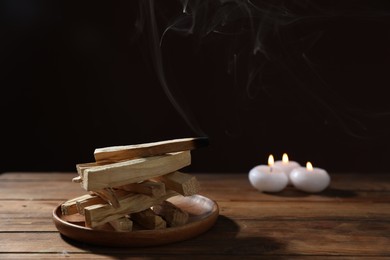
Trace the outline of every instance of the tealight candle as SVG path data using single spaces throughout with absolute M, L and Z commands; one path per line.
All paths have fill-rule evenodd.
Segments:
M 268 159 L 268 165 L 261 165 L 257 166 L 250 170 L 249 175 L 249 180 L 251 184 L 255 188 L 260 191 L 271 192 L 278 192 L 282 190 L 287 186 L 288 180 L 287 176 L 281 169 L 273 167 L 274 163 L 274 159 L 271 154 Z
M 327 172 L 323 169 L 319 168 L 314 168 L 310 162 L 307 161 L 306 168 L 302 167 L 297 168 L 291 171 L 290 177 L 292 184 L 298 189 L 307 192 L 311 193 L 320 192 L 324 190 L 330 183 L 330 177 Z
M 279 168 L 283 171 L 284 171 L 288 178 L 289 179 L 288 184 L 292 184 L 290 178 L 291 171 L 296 168 L 300 167 L 300 164 L 297 162 L 293 161 L 289 161 L 288 155 L 285 153 L 284 153 L 280 162 L 280 160 L 275 162 L 274 165 L 275 168 Z

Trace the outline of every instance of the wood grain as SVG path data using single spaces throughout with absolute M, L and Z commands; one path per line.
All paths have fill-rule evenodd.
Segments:
M 144 194 L 146 195 L 158 197 L 166 194 L 166 191 L 165 184 L 160 182 L 146 181 L 139 183 L 133 183 L 117 187 L 115 188 L 117 189 L 131 192 Z
M 167 227 L 166 222 L 165 220 L 164 220 L 159 216 L 154 213 L 154 211 L 149 208 L 143 211 L 131 214 L 131 219 L 137 223 L 137 224 L 146 229 L 154 230 L 155 229 L 163 229 Z
M 178 243 L 159 247 L 123 249 L 92 246 L 75 242 L 60 236 L 51 219 L 52 210 L 66 200 L 85 194 L 85 191 L 70 181 L 77 173 L 7 173 L 0 175 L 0 247 L 0 259 L 52 259 L 68 257 L 79 259 L 120 259 L 130 257 L 172 259 L 178 256 L 184 257 L 191 255 L 200 258 L 227 259 L 232 258 L 258 259 L 262 257 L 269 259 L 389 259 L 390 253 L 390 179 L 388 174 L 368 174 L 364 175 L 346 174 L 331 174 L 332 178 L 331 188 L 320 194 L 306 194 L 290 188 L 279 194 L 259 193 L 251 187 L 247 179 L 247 174 L 195 174 L 201 186 L 200 193 L 217 201 L 221 215 L 213 229 L 198 237 Z
M 208 138 L 184 138 L 182 139 L 176 139 L 172 140 L 149 143 L 133 145 L 121 146 L 115 146 L 95 149 L 94 154 L 96 162 L 100 163 L 115 162 L 137 158 L 147 157 L 165 154 L 168 153 L 184 151 L 193 150 L 193 149 L 208 145 Z
M 49 260 L 54 259 L 62 259 L 71 257 L 71 259 L 130 259 L 134 258 L 139 259 L 147 259 L 156 258 L 164 260 L 178 259 L 178 256 L 162 256 L 158 254 L 150 254 L 146 256 L 142 253 L 138 252 L 134 253 L 130 252 L 124 253 L 119 253 L 105 254 L 101 255 L 92 253 L 70 254 L 65 251 L 57 254 L 53 253 L 37 254 L 21 254 L 17 253 L 13 254 L 0 254 L 3 258 L 1 259 L 45 259 Z M 279 255 L 275 256 L 267 255 L 265 259 L 272 260 L 281 260 L 285 259 L 294 260 L 302 259 L 306 260 L 321 260 L 325 259 L 324 256 L 302 255 L 285 255 L 281 256 Z M 340 256 L 327 256 L 326 259 L 334 260 L 358 260 L 362 259 L 367 260 L 383 260 L 389 258 L 386 256 L 377 256 L 373 257 L 365 256 L 343 256 L 341 259 Z M 237 259 L 239 256 L 231 255 L 222 255 L 224 256 L 213 255 L 212 259 L 218 260 L 222 260 Z M 259 256 L 245 255 L 245 259 L 259 259 Z M 204 259 L 209 259 L 208 257 L 203 255 L 198 257 Z
M 108 252 L 112 253 L 119 252 L 141 252 L 146 255 L 159 253 L 170 255 L 173 250 L 176 255 L 202 255 L 206 253 L 210 255 L 243 255 L 247 254 L 258 255 L 287 255 L 291 254 L 316 255 L 341 255 L 352 256 L 356 255 L 379 256 L 390 255 L 389 240 L 388 235 L 379 235 L 376 230 L 379 225 L 365 225 L 366 230 L 357 231 L 358 223 L 343 226 L 339 224 L 328 223 L 322 225 L 307 225 L 303 222 L 296 226 L 293 222 L 273 223 L 266 229 L 258 225 L 266 226 L 267 222 L 255 223 L 241 231 L 239 236 L 231 229 L 225 230 L 228 223 L 220 221 L 215 228 L 200 237 L 177 244 L 167 245 L 163 247 L 143 249 L 135 248 L 130 249 L 104 248 L 97 248 L 93 246 L 78 245 L 77 243 L 70 244 L 65 241 L 56 232 L 40 233 L 0 233 L 0 240 L 7 242 L 0 244 L 0 252 L 7 252 L 61 252 L 65 250 L 69 253 L 80 253 L 87 249 L 97 252 Z M 330 227 L 339 226 L 337 230 L 329 233 Z M 26 241 L 24 245 L 20 247 L 20 241 Z
M 159 176 L 155 178 L 157 180 L 164 183 L 166 187 L 179 193 L 185 196 L 190 196 L 198 193 L 199 191 L 200 186 L 198 181 L 197 181 L 196 177 L 190 174 L 181 173 L 181 172 L 176 171 L 165 175 Z
M 81 185 L 86 191 L 93 191 L 112 187 L 121 186 L 142 181 L 165 174 L 170 173 L 190 165 L 191 161 L 191 155 L 189 151 L 183 151 L 185 152 L 180 152 L 151 157 L 135 159 L 116 163 L 99 166 L 87 167 L 82 170 L 80 174 L 82 180 Z
M 189 216 L 188 212 L 185 211 L 177 207 L 173 204 L 167 201 L 163 201 L 163 202 L 157 205 L 153 206 L 153 211 L 157 214 L 163 218 L 170 227 L 182 226 L 186 224 L 188 222 Z
M 115 208 L 108 204 L 97 204 L 88 206 L 84 208 L 86 223 L 85 223 L 87 227 L 96 227 L 105 223 L 126 215 L 129 214 L 142 211 L 152 206 L 160 203 L 170 197 L 177 195 L 175 191 L 168 190 L 165 194 L 159 197 L 152 197 L 142 194 L 133 193 L 119 199 L 119 207 Z
M 215 200 L 240 201 L 298 201 L 333 201 L 337 202 L 350 201 L 390 201 L 390 176 L 386 174 L 355 175 L 351 174 L 331 174 L 332 180 L 330 188 L 319 194 L 309 194 L 302 192 L 290 187 L 280 193 L 272 194 L 260 193 L 249 184 L 246 174 L 225 174 L 218 173 L 214 174 L 194 174 L 200 183 L 200 193 Z M 37 200 L 42 199 L 65 200 L 86 194 L 84 190 L 80 189 L 79 185 L 71 183 L 72 178 L 76 177 L 77 173 L 5 173 L 0 175 L 0 200 L 5 199 L 14 199 Z M 26 183 L 28 183 L 29 189 L 25 189 Z M 12 192 L 15 190 L 19 192 Z

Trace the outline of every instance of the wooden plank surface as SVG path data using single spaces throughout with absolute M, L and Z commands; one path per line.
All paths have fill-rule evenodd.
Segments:
M 159 255 L 154 257 L 145 257 L 145 255 L 141 254 L 118 253 L 114 253 L 107 255 L 102 254 L 102 255 L 90 253 L 74 254 L 75 253 L 70 254 L 66 251 L 59 253 L 31 254 L 21 254 L 17 253 L 13 254 L 1 254 L 6 259 L 42 259 L 46 260 L 57 259 L 121 259 L 158 259 L 165 260 L 178 259 L 178 256 L 163 256 Z M 311 256 L 313 255 L 306 256 L 302 255 L 296 256 L 289 255 L 283 256 L 280 255 L 276 256 L 267 255 L 264 259 L 271 260 L 281 260 L 285 259 L 292 260 L 297 260 L 301 259 L 306 260 L 324 260 L 322 259 L 339 260 L 383 260 L 388 259 L 388 256 L 377 256 L 373 257 L 363 256 L 343 256 L 341 259 L 340 256 L 327 256 L 325 259 L 324 256 Z M 226 255 L 222 256 L 216 256 L 208 257 L 203 255 L 194 259 L 210 259 L 217 260 L 240 259 L 240 257 Z M 245 255 L 245 259 L 259 259 L 259 255 Z
M 320 194 L 308 194 L 297 190 L 292 187 L 288 187 L 283 192 L 270 194 L 257 192 L 249 183 L 245 174 L 197 174 L 197 179 L 201 182 L 200 193 L 207 195 L 210 194 L 214 200 L 242 201 L 293 201 L 297 200 L 302 201 L 359 201 L 363 200 L 372 201 L 390 201 L 390 174 L 382 174 L 359 175 L 349 174 L 332 174 L 332 180 L 331 187 Z M 0 200 L 7 199 L 46 199 L 65 200 L 86 194 L 86 191 L 81 189 L 79 185 L 74 183 L 70 183 L 72 178 L 79 175 L 76 173 L 5 173 L 0 175 Z M 11 192 L 16 189 L 18 192 Z M 29 189 L 25 189 L 27 184 Z
M 220 216 L 216 224 L 211 230 L 200 236 L 186 241 L 160 247 L 123 249 L 98 247 L 76 242 L 61 236 L 57 231 L 51 219 L 52 210 L 64 201 L 87 193 L 78 185 L 70 181 L 77 173 L 6 173 L 0 175 L 0 259 L 51 259 L 68 257 L 83 259 L 122 259 L 129 257 L 172 259 L 176 256 L 186 256 L 191 255 L 204 258 L 208 256 L 214 259 L 228 259 L 237 256 L 249 259 L 264 256 L 268 259 L 322 259 L 326 256 L 330 259 L 342 256 L 342 259 L 386 259 L 390 256 L 390 179 L 387 174 L 356 175 L 352 174 L 333 174 L 331 187 L 325 192 L 313 195 L 297 191 L 291 187 L 278 194 L 270 194 L 260 193 L 251 187 L 247 179 L 247 174 L 195 174 L 201 185 L 201 194 L 216 200 L 220 207 Z

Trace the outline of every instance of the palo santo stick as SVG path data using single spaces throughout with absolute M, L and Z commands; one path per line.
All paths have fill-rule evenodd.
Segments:
M 126 217 L 122 217 L 116 220 L 110 221 L 109 224 L 113 227 L 115 231 L 124 232 L 132 231 L 133 223 L 131 220 Z
M 83 215 L 84 215 L 84 208 L 92 205 L 99 204 L 104 204 L 109 203 L 109 202 L 98 195 L 92 194 L 88 196 L 86 196 L 82 199 L 80 199 L 76 200 L 76 204 L 78 212 Z M 115 190 L 115 196 L 119 202 L 119 199 L 124 197 L 130 193 L 122 190 Z
M 85 201 L 92 204 L 88 204 L 90 205 L 100 203 L 104 203 L 104 200 L 94 195 L 87 194 L 82 196 L 66 201 L 61 206 L 62 215 L 69 215 L 73 214 L 80 213 L 79 208 L 78 210 L 77 203 L 80 201 Z
M 81 176 L 82 176 L 84 170 L 87 169 L 98 166 L 102 165 L 95 162 L 90 162 L 92 163 L 86 163 L 76 164 L 76 169 L 79 176 L 73 178 L 72 181 L 72 182 L 77 183 L 81 183 L 83 180 Z
M 100 166 L 108 164 L 111 164 L 108 162 L 92 162 L 88 163 L 84 163 L 76 164 L 76 169 L 79 174 L 80 176 L 82 172 L 86 169 L 93 167 Z M 76 178 L 78 177 L 74 178 L 74 179 L 78 179 Z M 75 180 L 74 182 L 76 182 Z
M 194 176 L 176 171 L 156 178 L 155 179 L 165 183 L 165 186 L 169 189 L 174 190 L 179 193 L 185 196 L 189 196 L 198 193 L 200 186 L 195 176 Z
M 62 215 L 61 218 L 62 219 L 68 222 L 75 223 L 84 223 L 85 221 L 85 217 L 83 215 L 76 213 L 77 214 L 67 215 Z
M 133 213 L 142 211 L 154 205 L 158 204 L 167 199 L 178 194 L 174 191 L 169 190 L 166 194 L 160 197 L 156 198 L 141 194 L 130 194 L 120 199 L 119 198 L 120 208 L 115 209 L 111 205 L 107 204 L 102 204 L 92 205 L 84 208 L 85 218 L 86 222 L 86 226 L 91 227 L 95 227 L 119 218 L 126 215 Z
M 133 183 L 117 187 L 116 188 L 116 189 L 123 190 L 135 193 L 139 193 L 151 196 L 158 197 L 162 196 L 166 194 L 165 184 L 161 182 L 145 181 L 144 182 L 138 183 Z
M 93 167 L 99 166 L 100 165 L 95 162 L 90 162 L 92 163 L 86 163 L 76 164 L 76 169 L 79 174 L 80 176 L 82 172 L 86 169 Z
M 76 201 L 76 205 L 78 212 L 79 213 L 83 215 L 84 215 L 84 207 L 91 205 L 103 203 L 105 203 L 105 200 L 104 200 L 100 197 L 99 196 L 90 194 L 90 195 Z
M 109 224 L 111 223 L 105 223 L 105 224 L 92 228 L 95 230 L 111 231 L 115 231 L 115 230 L 112 225 Z
M 177 207 L 173 204 L 167 201 L 165 201 L 158 205 L 153 206 L 153 211 L 164 218 L 169 226 L 174 227 L 183 225 L 187 223 L 189 217 L 187 212 L 184 211 Z
M 82 182 L 80 186 L 89 191 L 98 190 L 110 187 L 114 187 L 142 181 L 165 174 L 169 172 L 172 172 L 189 165 L 191 162 L 191 156 L 189 151 L 182 152 L 174 153 L 159 156 L 143 158 L 105 165 L 92 167 L 84 169 L 81 173 Z
M 183 151 L 192 150 L 199 147 L 208 145 L 208 138 L 184 138 L 182 139 L 176 139 L 172 140 L 149 143 L 133 145 L 121 146 L 117 146 L 102 148 L 95 149 L 94 155 L 97 163 L 106 162 L 117 162 L 137 158 L 154 156 L 169 153 Z
M 110 204 L 115 208 L 119 208 L 120 205 L 119 204 L 118 198 L 115 192 L 112 188 L 106 188 L 102 190 L 94 191 L 95 195 L 96 194 L 104 200 Z
M 143 211 L 131 214 L 131 219 L 144 228 L 153 230 L 156 229 L 162 229 L 166 228 L 166 224 L 165 220 L 160 217 L 161 216 L 156 215 L 154 211 L 149 208 Z

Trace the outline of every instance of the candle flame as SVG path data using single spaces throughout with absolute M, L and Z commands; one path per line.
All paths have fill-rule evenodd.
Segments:
M 284 163 L 288 163 L 289 161 L 289 160 L 288 156 L 285 152 L 282 157 L 282 162 Z
M 273 166 L 274 164 L 274 158 L 272 154 L 270 154 L 268 158 L 268 164 L 269 166 Z
M 307 162 L 306 165 L 307 170 L 309 171 L 313 171 L 313 167 L 311 163 L 309 162 Z

